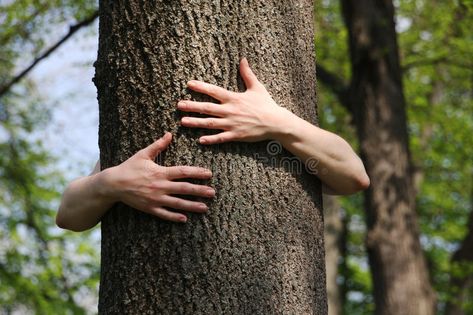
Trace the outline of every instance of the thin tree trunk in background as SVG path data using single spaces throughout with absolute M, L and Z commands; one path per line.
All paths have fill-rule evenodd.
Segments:
M 351 109 L 357 128 L 362 158 L 371 180 L 371 185 L 365 195 L 368 231 L 366 242 L 373 279 L 376 314 L 397 315 L 418 315 L 433 314 L 435 309 L 435 295 L 431 286 L 426 264 L 420 243 L 415 206 L 415 191 L 413 183 L 408 141 L 406 115 L 394 20 L 394 8 L 391 0 L 376 1 L 372 0 L 342 0 L 343 13 L 349 32 L 349 42 L 352 64 L 352 77 L 350 93 L 352 105 Z
M 267 143 L 233 143 L 210 147 L 198 145 L 197 138 L 205 132 L 179 127 L 176 100 L 192 97 L 197 100 L 209 99 L 186 90 L 186 82 L 191 79 L 203 80 L 235 91 L 244 89 L 238 74 L 238 61 L 246 55 L 251 66 L 277 102 L 316 125 L 315 84 L 315 65 L 313 39 L 313 2 L 308 0 L 286 1 L 128 1 L 101 0 L 100 6 L 99 48 L 95 79 L 100 109 L 99 141 L 102 167 L 106 168 L 120 163 L 167 131 L 171 131 L 174 136 L 171 146 L 160 158 L 164 165 L 192 165 L 212 168 L 214 176 L 210 184 L 218 191 L 206 215 L 190 215 L 187 225 L 164 222 L 118 203 L 102 220 L 102 260 L 99 313 L 109 314 L 326 314 L 326 303 L 321 185 L 317 178 L 285 160 L 291 156 L 284 150 L 280 153 L 266 149 Z
M 343 314 L 343 308 L 344 302 L 343 293 L 340 286 L 337 281 L 339 274 L 339 265 L 340 259 L 344 252 L 344 243 L 346 228 L 337 197 L 329 195 L 323 195 L 324 213 L 324 218 L 325 252 L 325 256 L 327 280 L 327 288 L 328 310 L 328 315 L 339 315 Z
M 458 268 L 461 270 L 455 270 L 450 273 L 450 283 L 451 291 L 453 294 L 453 300 L 447 303 L 445 315 L 466 315 L 468 314 L 464 307 L 465 302 L 471 302 L 473 287 L 473 182 L 472 180 L 471 203 L 471 211 L 469 217 L 467 228 L 467 234 L 461 243 L 459 248 L 452 257 L 452 264 L 454 269 Z

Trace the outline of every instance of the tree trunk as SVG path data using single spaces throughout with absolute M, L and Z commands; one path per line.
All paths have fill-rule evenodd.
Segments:
M 288 152 L 273 143 L 231 143 L 208 147 L 197 144 L 198 136 L 208 132 L 180 127 L 176 103 L 180 99 L 210 100 L 186 89 L 186 82 L 193 78 L 216 84 L 235 91 L 243 91 L 244 87 L 238 72 L 238 60 L 246 55 L 251 66 L 277 102 L 312 123 L 317 124 L 315 97 L 315 65 L 313 41 L 313 3 L 308 0 L 282 1 L 125 1 L 101 0 L 100 7 L 99 47 L 95 81 L 97 86 L 100 111 L 99 142 L 102 168 L 119 164 L 168 130 L 174 134 L 172 145 L 159 158 L 163 165 L 192 165 L 211 168 L 214 175 L 210 183 L 218 193 L 210 204 L 208 214 L 190 214 L 187 224 L 165 222 L 118 203 L 102 220 L 102 256 L 99 313 L 111 314 L 326 314 L 326 303 L 321 185 L 316 177 L 307 173 L 301 165 L 293 163 Z
M 345 221 L 342 216 L 340 203 L 335 196 L 327 195 L 323 195 L 324 213 L 324 230 L 325 252 L 327 292 L 328 304 L 328 315 L 339 315 L 343 314 L 344 297 L 344 293 L 337 280 L 339 277 L 339 268 L 341 257 L 346 252 L 344 251 L 346 236 L 346 228 Z
M 420 242 L 415 207 L 415 194 L 409 150 L 405 107 L 394 20 L 394 10 L 392 1 L 388 0 L 379 1 L 369 0 L 356 1 L 352 0 L 342 0 L 343 13 L 349 32 L 349 41 L 352 64 L 352 78 L 350 96 L 353 105 L 351 110 L 356 122 L 362 157 L 371 180 L 371 186 L 366 192 L 365 205 L 367 213 L 368 232 L 366 241 L 374 287 L 374 294 L 377 314 L 408 315 L 434 314 L 435 300 Z
M 450 274 L 451 279 L 450 280 L 451 291 L 453 294 L 452 300 L 447 305 L 445 315 L 466 315 L 467 313 L 465 304 L 469 302 L 471 308 L 471 298 L 473 291 L 473 182 L 472 180 L 471 203 L 471 210 L 468 221 L 467 228 L 467 233 L 465 237 L 462 241 L 457 251 L 453 254 L 452 259 L 453 270 Z

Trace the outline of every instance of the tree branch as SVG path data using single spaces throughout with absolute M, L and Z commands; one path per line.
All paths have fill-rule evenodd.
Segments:
M 316 69 L 317 73 L 316 73 L 318 81 L 319 80 L 335 94 L 342 105 L 352 114 L 352 108 L 351 104 L 349 100 L 349 85 L 342 80 L 341 78 L 325 69 L 323 66 L 317 64 Z
M 430 66 L 438 64 L 447 61 L 447 57 L 445 56 L 438 56 L 440 57 L 432 58 L 422 58 L 418 60 L 412 61 L 403 65 L 402 68 L 403 71 L 407 71 L 413 68 L 417 67 L 426 66 Z
M 430 59 L 423 59 L 417 60 L 407 63 L 402 66 L 402 70 L 404 71 L 408 71 L 414 68 L 426 66 L 433 66 L 439 64 L 443 64 L 449 66 L 466 69 L 471 69 L 473 66 L 473 64 L 467 63 L 463 63 L 455 61 L 450 59 L 445 56 L 441 56 L 443 57 L 439 57 Z
M 29 66 L 19 73 L 8 82 L 0 87 L 0 98 L 9 91 L 12 86 L 18 82 L 24 77 L 41 61 L 46 58 L 59 47 L 65 42 L 75 33 L 80 29 L 91 24 L 98 16 L 98 10 L 90 16 L 78 23 L 74 25 L 70 26 L 68 33 L 52 46 L 35 59 Z

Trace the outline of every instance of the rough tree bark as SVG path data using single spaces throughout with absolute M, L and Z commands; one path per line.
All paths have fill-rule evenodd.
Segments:
M 118 203 L 102 220 L 102 260 L 99 313 L 111 314 L 326 314 L 325 276 L 320 182 L 301 167 L 288 162 L 289 154 L 275 146 L 267 149 L 268 143 L 233 143 L 210 147 L 201 146 L 196 141 L 203 131 L 181 128 L 178 123 L 177 100 L 184 98 L 209 99 L 186 90 L 186 82 L 191 79 L 203 80 L 236 91 L 244 88 L 237 71 L 240 57 L 247 56 L 251 66 L 277 102 L 313 124 L 317 123 L 315 100 L 315 65 L 313 41 L 313 4 L 311 0 L 272 1 L 135 1 L 100 0 L 99 50 L 95 80 L 97 86 L 100 111 L 99 142 L 102 168 L 119 164 L 168 130 L 174 134 L 172 146 L 159 158 L 163 165 L 193 165 L 211 168 L 214 174 L 211 184 L 218 191 L 206 215 L 189 215 L 189 223 L 179 224 L 164 222 Z
M 371 180 L 371 187 L 366 191 L 365 206 L 367 213 L 368 232 L 366 242 L 374 286 L 374 294 L 377 314 L 396 315 L 416 315 L 433 314 L 435 309 L 435 296 L 431 286 L 428 271 L 420 243 L 415 208 L 415 193 L 408 141 L 406 113 L 394 20 L 394 8 L 391 0 L 376 1 L 372 0 L 342 0 L 343 15 L 349 32 L 349 42 L 352 65 L 352 78 L 349 94 L 351 101 L 351 110 L 356 124 L 362 157 Z

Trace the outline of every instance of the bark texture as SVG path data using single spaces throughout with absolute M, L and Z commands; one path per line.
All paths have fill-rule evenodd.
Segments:
M 199 79 L 236 91 L 243 91 L 243 85 L 238 73 L 239 58 L 246 56 L 258 77 L 279 104 L 312 123 L 317 124 L 315 98 L 315 65 L 313 41 L 313 2 L 308 0 L 282 1 L 210 1 L 127 1 L 101 0 L 100 5 L 99 48 L 95 79 L 100 109 L 99 145 L 101 150 L 101 164 L 104 169 L 118 164 L 169 130 L 174 136 L 172 144 L 160 158 L 162 165 L 193 165 L 211 168 L 214 175 L 210 183 L 218 191 L 206 215 L 189 215 L 188 224 L 168 223 L 118 203 L 102 220 L 102 261 L 99 312 L 103 314 L 326 314 L 324 253 L 320 182 L 300 166 L 288 162 L 289 154 L 273 143 L 232 143 L 209 147 L 198 145 L 197 138 L 205 132 L 180 127 L 176 104 L 179 99 L 209 100 L 186 89 L 186 82 L 191 79 Z
M 361 155 L 371 180 L 371 186 L 366 192 L 365 205 L 367 213 L 368 232 L 366 242 L 373 279 L 376 314 L 397 315 L 416 315 L 433 314 L 435 309 L 435 296 L 432 289 L 422 249 L 420 245 L 415 205 L 415 194 L 408 142 L 406 113 L 394 20 L 394 8 L 391 0 L 376 1 L 372 0 L 355 1 L 351 0 L 342 0 L 343 13 L 349 32 L 349 42 L 352 65 L 352 79 L 349 94 L 351 101 L 351 110 L 356 124 L 361 150 Z

